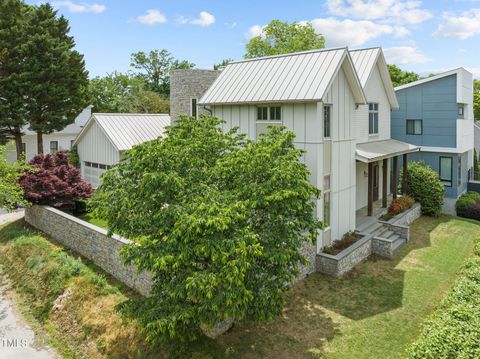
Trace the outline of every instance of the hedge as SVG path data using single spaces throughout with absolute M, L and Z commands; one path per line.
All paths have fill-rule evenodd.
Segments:
M 408 167 L 407 184 L 408 194 L 421 204 L 422 209 L 422 213 L 427 215 L 436 216 L 440 214 L 443 206 L 445 188 L 442 182 L 440 181 L 438 173 L 421 161 L 417 162 L 412 162 L 408 163 Z M 403 171 L 401 171 L 401 180 L 403 177 Z M 403 183 L 402 179 L 399 183 Z
M 456 211 L 458 216 L 476 219 L 480 219 L 480 215 L 475 218 L 471 217 L 473 212 L 475 212 L 475 208 L 469 208 L 472 207 L 479 207 L 475 204 L 480 204 L 480 193 L 474 192 L 466 192 L 457 200 L 456 205 Z
M 474 252 L 474 257 L 467 262 L 454 286 L 441 303 L 440 307 L 425 324 L 421 336 L 407 351 L 409 358 L 480 358 L 480 244 L 477 237 L 477 242 Z

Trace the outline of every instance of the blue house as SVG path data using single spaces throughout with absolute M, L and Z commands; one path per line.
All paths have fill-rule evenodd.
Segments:
M 400 109 L 392 111 L 391 122 L 391 136 L 395 139 L 419 146 L 420 151 L 409 156 L 409 161 L 416 161 L 421 160 L 438 172 L 446 188 L 444 212 L 454 214 L 456 201 L 459 196 L 466 191 L 468 182 L 473 164 L 474 133 L 473 106 L 473 75 L 463 68 L 459 68 L 395 88 Z

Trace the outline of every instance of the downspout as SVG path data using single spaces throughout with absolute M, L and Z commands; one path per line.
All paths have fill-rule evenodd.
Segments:
M 207 105 L 203 105 L 203 109 L 208 112 L 209 112 L 210 116 L 214 115 L 213 114 L 213 112 L 211 108 L 207 107 Z

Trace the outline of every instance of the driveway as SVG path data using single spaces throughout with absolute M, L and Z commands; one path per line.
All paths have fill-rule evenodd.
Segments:
M 25 358 L 32 359 L 51 359 L 60 357 L 54 351 L 39 341 L 32 329 L 30 328 L 16 308 L 11 298 L 12 294 L 9 290 L 8 283 L 5 278 L 0 276 L 0 359 L 21 359 Z M 23 217 L 23 211 L 8 214 L 4 211 L 0 216 L 0 225 Z

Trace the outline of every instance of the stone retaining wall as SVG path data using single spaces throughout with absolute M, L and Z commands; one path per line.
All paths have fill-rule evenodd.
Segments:
M 419 203 L 415 203 L 411 208 L 406 211 L 401 213 L 387 221 L 386 222 L 380 221 L 383 224 L 390 230 L 401 237 L 406 239 L 408 242 L 409 238 L 409 225 L 421 216 L 421 206 Z
M 138 292 L 143 295 L 148 295 L 152 284 L 152 278 L 151 273 L 146 272 L 138 273 L 137 269 L 133 266 L 125 266 L 120 256 L 119 252 L 122 247 L 132 242 L 115 234 L 111 237 L 107 236 L 107 230 L 98 227 L 56 209 L 46 206 L 33 206 L 25 210 L 25 218 L 26 222 L 43 232 L 59 243 L 71 249 L 90 260 L 117 279 Z

